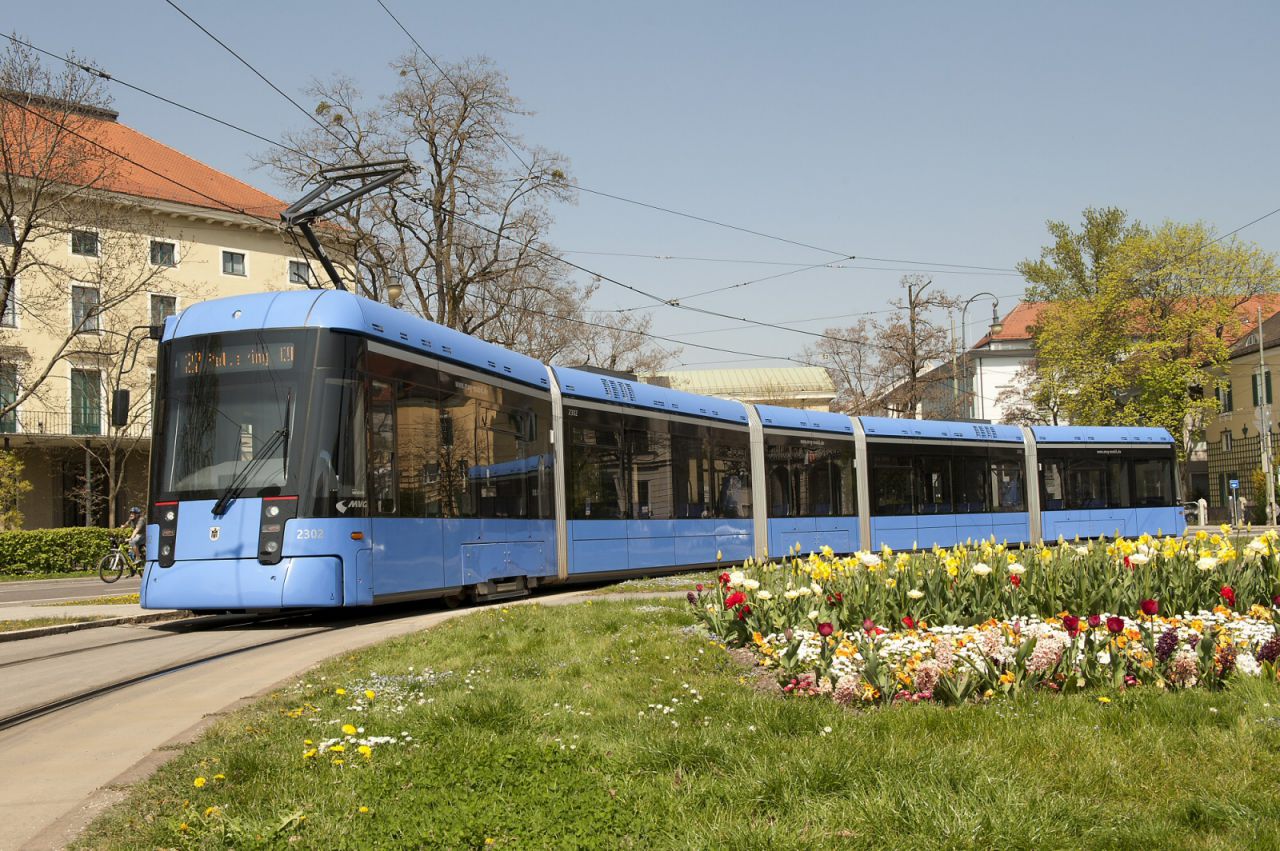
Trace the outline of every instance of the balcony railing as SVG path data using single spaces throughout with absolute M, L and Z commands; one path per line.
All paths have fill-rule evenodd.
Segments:
M 150 437 L 151 425 L 149 418 L 145 421 L 132 423 L 126 428 L 117 430 L 109 427 L 104 416 L 94 417 L 85 417 L 77 413 L 74 417 L 71 411 L 62 411 L 23 408 L 0 418 L 0 435 L 11 435 L 61 437 L 123 436 L 127 438 Z

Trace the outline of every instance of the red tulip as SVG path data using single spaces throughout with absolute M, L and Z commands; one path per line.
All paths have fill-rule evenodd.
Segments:
M 1220 590 L 1220 595 L 1228 606 L 1235 606 L 1236 602 L 1236 595 L 1234 589 L 1228 585 L 1223 585 Z
M 1102 622 L 1101 615 L 1089 615 L 1087 621 L 1090 628 L 1097 628 Z
M 874 620 L 870 618 L 865 618 L 863 624 L 863 629 L 868 632 L 873 631 L 876 627 Z
M 1159 604 L 1157 600 L 1153 599 L 1145 599 L 1140 603 L 1140 607 L 1143 614 L 1149 617 L 1153 617 L 1158 614 L 1159 608 Z
M 1280 594 L 1273 596 L 1272 601 L 1274 606 L 1280 607 Z
M 730 576 L 728 572 L 722 572 L 718 578 L 720 583 L 726 585 L 730 582 Z
M 901 620 L 903 626 L 907 629 L 914 629 L 915 623 L 913 619 L 909 616 L 904 616 Z
M 818 625 L 818 633 L 823 637 L 828 637 L 834 632 L 833 626 L 830 622 L 823 622 Z
M 1063 625 L 1070 637 L 1074 638 L 1080 633 L 1080 617 L 1071 615 L 1065 615 L 1062 619 Z
M 751 614 L 751 607 L 748 605 L 742 605 L 740 609 L 738 610 L 737 615 L 737 620 L 745 620 L 745 618 Z
M 729 609 L 746 602 L 746 596 L 743 592 L 739 591 L 731 594 L 725 599 L 724 604 L 725 608 Z
M 697 583 L 696 586 L 696 590 L 698 593 L 702 593 L 704 589 L 704 587 L 702 583 Z
M 1022 580 L 1019 575 L 1010 575 L 1010 582 L 1014 588 L 1020 587 Z
M 1121 634 L 1124 630 L 1124 622 L 1122 618 L 1117 616 L 1114 616 L 1107 618 L 1106 624 L 1108 631 L 1114 634 Z

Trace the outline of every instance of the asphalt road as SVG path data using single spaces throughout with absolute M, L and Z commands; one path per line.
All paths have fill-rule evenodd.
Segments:
M 7 604 L 20 605 L 34 602 L 72 600 L 108 595 L 135 593 L 140 589 L 141 577 L 123 578 L 113 584 L 106 584 L 96 577 L 89 579 L 68 579 L 21 581 L 0 583 L 0 606 Z M 0 610 L 0 620 L 4 616 Z
M 423 609 L 356 611 L 359 620 L 341 621 L 332 617 L 245 624 L 226 619 L 219 628 L 192 630 L 182 622 L 109 627 L 31 639 L 0 646 L 0 717 L 163 666 L 179 664 L 218 651 L 233 651 L 264 642 L 275 642 L 143 681 L 0 732 L 0 811 L 0 849 L 62 848 L 100 812 L 125 796 L 119 787 L 138 781 L 180 751 L 167 747 L 193 741 L 216 717 L 334 655 L 404 634 L 418 631 L 474 610 Z M 581 599 L 581 590 L 542 595 L 528 602 L 554 604 Z

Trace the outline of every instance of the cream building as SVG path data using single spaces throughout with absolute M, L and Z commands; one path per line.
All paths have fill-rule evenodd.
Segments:
M 299 249 L 277 225 L 284 203 L 119 123 L 115 113 L 98 109 L 76 109 L 77 135 L 93 139 L 93 150 L 110 151 L 89 190 L 69 194 L 56 221 L 44 220 L 33 231 L 24 217 L 32 202 L 19 196 L 12 221 L 0 225 L 0 253 L 22 251 L 27 259 L 16 278 L 4 280 L 12 294 L 0 316 L 0 406 L 7 406 L 33 386 L 36 390 L 0 420 L 3 445 L 25 461 L 24 477 L 34 486 L 21 502 L 26 528 L 121 523 L 129 505 L 146 505 L 151 403 L 156 347 L 147 330 L 196 300 L 307 285 L 313 275 Z M 3 115 L 7 162 L 16 162 L 13 122 L 27 122 L 27 134 L 43 120 L 33 110 L 8 108 Z M 131 390 L 129 423 L 112 427 L 109 400 L 117 386 Z M 32 186 L 27 176 L 4 172 L 10 186 Z

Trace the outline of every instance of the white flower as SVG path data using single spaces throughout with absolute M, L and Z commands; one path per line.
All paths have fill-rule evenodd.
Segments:
M 757 595 L 758 599 L 763 600 L 769 600 L 772 598 L 772 594 L 767 590 L 760 590 Z
M 1135 553 L 1128 558 L 1131 565 L 1143 565 L 1149 562 L 1149 556 L 1139 553 Z
M 918 589 L 912 589 L 907 592 L 907 596 L 911 599 L 915 600 L 919 600 L 925 596 L 924 592 Z
M 1075 546 L 1075 552 L 1079 555 L 1083 556 L 1088 554 L 1089 550 L 1087 546 Z
M 1202 571 L 1212 571 L 1219 563 L 1217 558 L 1212 556 L 1203 556 L 1196 563 L 1198 568 Z
M 752 579 L 746 579 L 743 583 L 743 587 L 749 590 L 753 591 L 759 589 L 760 585 L 759 581 Z
M 816 583 L 811 583 L 810 589 L 815 596 L 822 596 L 824 590 Z
M 1097 654 L 1096 658 L 1099 664 L 1104 665 L 1109 665 L 1111 661 L 1110 654 L 1106 651 L 1102 651 Z
M 859 559 L 864 566 L 871 567 L 880 565 L 882 561 L 880 557 L 872 553 L 864 552 L 859 554 Z
M 1252 654 L 1242 653 L 1236 657 L 1236 669 L 1241 673 L 1248 676 L 1258 676 L 1261 672 L 1261 665 Z
M 1256 538 L 1247 545 L 1247 549 L 1256 553 L 1264 553 L 1267 549 L 1267 543 L 1260 538 Z
M 729 585 L 733 587 L 740 587 L 745 581 L 745 574 L 741 571 L 733 571 L 730 575 Z
M 811 610 L 808 615 L 808 618 L 812 620 L 817 620 L 819 616 L 818 610 Z
M 991 567 L 984 563 L 980 562 L 973 566 L 972 571 L 975 575 L 981 576 L 985 576 L 991 573 Z
M 1008 565 L 1008 574 L 1021 576 L 1026 572 L 1026 568 L 1021 564 L 1017 562 L 1014 562 Z
M 788 589 L 784 594 L 785 599 L 789 600 L 793 600 L 801 596 L 800 592 L 794 589 Z

